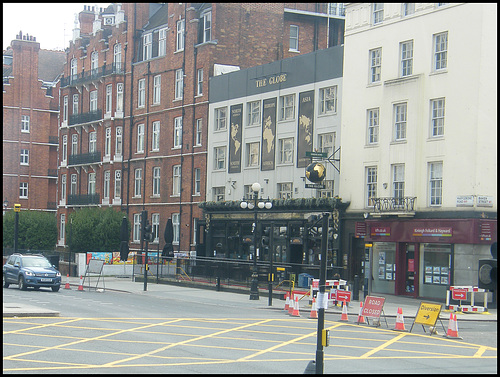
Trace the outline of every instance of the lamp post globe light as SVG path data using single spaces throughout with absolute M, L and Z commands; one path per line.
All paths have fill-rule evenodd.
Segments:
M 268 200 L 266 203 L 263 199 L 259 199 L 259 193 L 262 186 L 257 182 L 252 184 L 251 188 L 254 194 L 253 203 L 249 201 L 248 202 L 243 200 L 240 204 L 241 209 L 247 209 L 254 210 L 253 237 L 253 244 L 254 248 L 252 257 L 253 261 L 252 277 L 250 293 L 250 300 L 259 300 L 258 283 L 257 255 L 258 236 L 257 215 L 259 209 L 272 209 L 272 203 Z

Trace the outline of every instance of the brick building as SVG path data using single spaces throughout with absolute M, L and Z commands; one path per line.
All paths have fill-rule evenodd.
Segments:
M 155 237 L 153 250 L 164 246 L 163 231 L 168 218 L 174 223 L 174 248 L 176 253 L 195 255 L 198 219 L 203 215 L 198 203 L 205 201 L 209 110 L 208 81 L 210 77 L 230 71 L 252 67 L 343 43 L 343 4 L 297 3 L 170 3 L 166 4 L 128 3 L 114 4 L 103 10 L 85 7 L 76 20 L 73 38 L 67 51 L 67 59 L 61 86 L 61 109 L 59 166 L 60 182 L 58 214 L 59 227 L 64 227 L 69 211 L 82 206 L 112 206 L 127 213 L 132 224 L 130 251 L 140 250 L 140 212 L 146 209 Z M 59 245 L 65 245 L 64 239 L 59 238 Z
M 62 73 L 65 52 L 40 49 L 40 44 L 33 36 L 25 35 L 20 32 L 3 53 L 3 187 L 4 209 L 12 208 L 15 203 L 20 203 L 23 209 L 33 209 L 56 212 L 57 165 L 59 98 L 59 79 Z

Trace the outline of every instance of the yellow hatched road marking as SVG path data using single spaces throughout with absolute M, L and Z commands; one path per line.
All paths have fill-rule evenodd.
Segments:
M 367 358 L 377 352 L 396 342 L 400 339 L 407 335 L 407 333 L 401 333 L 401 334 L 394 338 L 375 348 L 362 355 L 360 358 L 362 359 Z

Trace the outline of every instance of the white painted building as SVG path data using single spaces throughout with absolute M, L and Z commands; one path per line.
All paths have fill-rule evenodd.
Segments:
M 340 198 L 350 204 L 347 210 L 343 244 L 348 246 L 350 275 L 362 274 L 363 259 L 372 256 L 372 291 L 420 297 L 443 298 L 449 285 L 477 285 L 478 258 L 489 258 L 491 242 L 496 242 L 497 198 L 497 4 L 468 3 L 351 3 L 346 5 L 341 155 Z

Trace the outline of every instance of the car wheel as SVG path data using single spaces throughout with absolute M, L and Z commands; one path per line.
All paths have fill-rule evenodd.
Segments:
M 8 288 L 9 287 L 9 283 L 7 281 L 5 274 L 3 274 L 3 286 L 4 288 Z
M 23 276 L 21 276 L 19 277 L 18 286 L 19 284 L 19 289 L 24 291 L 27 290 L 27 287 Z
M 51 288 L 53 292 L 58 292 L 60 288 L 60 286 L 54 286 L 52 287 Z

